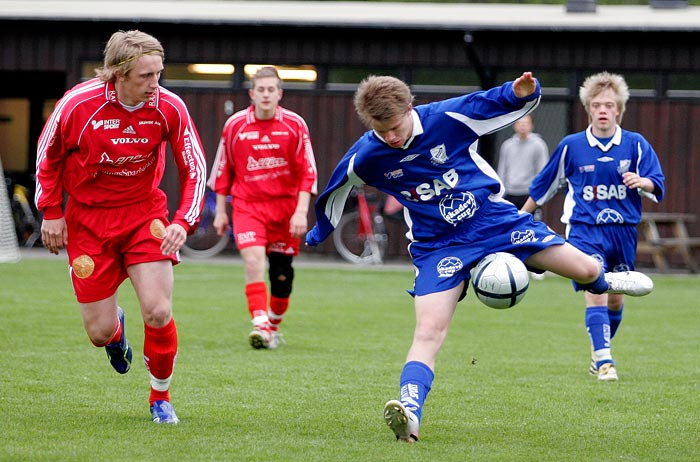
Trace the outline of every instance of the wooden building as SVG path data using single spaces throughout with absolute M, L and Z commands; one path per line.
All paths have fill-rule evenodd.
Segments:
M 198 127 L 209 161 L 213 160 L 221 128 L 229 114 L 248 105 L 244 67 L 250 64 L 270 64 L 314 71 L 312 81 L 286 80 L 283 105 L 303 115 L 310 126 L 319 170 L 319 187 L 323 187 L 337 160 L 364 129 L 353 112 L 352 95 L 358 81 L 370 72 L 396 75 L 410 83 L 419 103 L 499 84 L 531 69 L 543 85 L 543 100 L 535 114 L 536 128 L 552 149 L 565 134 L 586 128 L 587 119 L 578 99 L 578 87 L 586 75 L 603 70 L 624 74 L 633 92 L 622 126 L 643 133 L 659 154 L 667 179 L 667 198 L 660 204 L 646 203 L 646 210 L 700 213 L 700 184 L 695 177 L 700 170 L 700 7 L 661 9 L 648 6 L 597 6 L 592 13 L 570 12 L 562 5 L 496 5 L 472 4 L 258 1 L 70 1 L 0 0 L 0 152 L 5 169 L 15 176 L 28 178 L 34 170 L 36 141 L 48 113 L 63 92 L 82 79 L 92 76 L 92 69 L 100 63 L 105 42 L 115 30 L 140 29 L 157 37 L 166 49 L 166 69 L 162 83 L 185 98 Z M 482 141 L 482 155 L 495 164 L 498 144 L 512 132 L 505 130 Z M 192 64 L 227 64 L 234 73 L 203 76 L 190 71 Z M 399 225 L 392 229 L 391 255 L 405 255 L 405 242 Z M 556 225 L 561 209 L 555 202 L 545 209 L 545 221 Z M 167 190 L 178 187 L 173 172 L 169 170 L 163 186 Z M 332 243 L 326 243 L 317 252 L 333 252 Z

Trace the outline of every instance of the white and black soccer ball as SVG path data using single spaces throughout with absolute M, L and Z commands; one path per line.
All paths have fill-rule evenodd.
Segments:
M 481 260 L 474 270 L 472 280 L 472 285 L 479 300 L 486 305 L 492 308 L 501 309 L 513 307 L 523 299 L 529 285 L 529 273 L 523 262 L 510 253 L 502 252 L 496 252 L 488 255 Z

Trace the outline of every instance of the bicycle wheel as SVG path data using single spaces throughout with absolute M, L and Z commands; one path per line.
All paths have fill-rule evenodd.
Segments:
M 215 256 L 224 250 L 231 239 L 229 232 L 220 237 L 214 228 L 213 223 L 215 216 L 215 201 L 213 207 L 210 200 L 206 200 L 205 205 L 200 218 L 200 224 L 193 234 L 188 237 L 181 250 L 184 255 L 195 258 L 207 258 Z
M 333 239 L 336 249 L 343 259 L 351 263 L 356 264 L 381 264 L 385 253 L 388 237 L 386 233 L 383 218 L 378 214 L 373 214 L 372 218 L 373 224 L 373 239 L 359 232 L 360 222 L 359 211 L 353 211 L 345 214 L 341 219 L 333 234 Z

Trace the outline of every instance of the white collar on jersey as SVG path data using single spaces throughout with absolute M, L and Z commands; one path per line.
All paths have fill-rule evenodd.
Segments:
M 619 145 L 621 142 L 621 127 L 617 124 L 615 133 L 606 145 L 603 145 L 600 141 L 592 132 L 592 125 L 589 125 L 586 131 L 586 135 L 588 143 L 592 147 L 599 147 L 603 152 L 607 152 L 615 145 Z
M 413 121 L 413 125 L 412 132 L 411 136 L 407 139 L 405 144 L 400 148 L 406 150 L 415 137 L 423 133 L 423 127 L 417 112 L 413 109 L 411 109 L 411 114 Z M 374 135 L 387 145 L 386 140 L 375 131 L 373 130 Z

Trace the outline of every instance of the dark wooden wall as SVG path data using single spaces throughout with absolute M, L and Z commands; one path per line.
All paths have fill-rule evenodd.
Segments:
M 103 47 L 110 34 L 119 29 L 138 28 L 159 37 L 166 49 L 166 63 L 201 61 L 234 63 L 267 62 L 283 64 L 316 64 L 322 72 L 335 65 L 399 69 L 401 76 L 410 80 L 412 66 L 441 68 L 474 69 L 487 85 L 499 84 L 500 75 L 526 70 L 570 73 L 569 95 L 555 95 L 550 98 L 566 103 L 567 128 L 572 132 L 584 129 L 588 122 L 575 93 L 585 75 L 602 70 L 618 72 L 646 72 L 657 76 L 662 91 L 668 75 L 674 72 L 700 72 L 700 51 L 697 34 L 686 32 L 627 31 L 623 32 L 535 30 L 525 31 L 471 31 L 465 42 L 465 31 L 398 29 L 350 29 L 317 27 L 243 26 L 220 24 L 192 24 L 42 21 L 0 21 L 0 96 L 32 95 L 41 87 L 43 98 L 58 97 L 80 79 L 82 61 L 100 61 Z M 694 178 L 700 171 L 700 99 L 668 99 L 662 95 L 654 97 L 632 96 L 622 125 L 627 129 L 640 132 L 652 143 L 660 157 L 667 179 L 667 197 L 661 204 L 646 203 L 646 210 L 700 213 L 700 183 Z M 364 130 L 353 111 L 351 90 L 336 91 L 320 88 L 313 90 L 286 90 L 282 104 L 305 117 L 311 131 L 319 172 L 319 187 L 324 187 L 331 170 L 345 151 Z M 233 81 L 230 89 L 172 88 L 185 99 L 196 123 L 211 166 L 222 126 L 228 116 L 223 110 L 225 101 L 233 100 L 236 111 L 248 105 L 248 97 L 240 82 Z M 545 219 L 556 228 L 561 208 L 555 201 L 545 209 Z M 416 92 L 417 99 L 424 102 L 451 95 Z M 486 139 L 483 145 L 487 159 L 492 159 L 495 146 Z M 176 187 L 171 171 L 163 184 L 166 189 Z M 392 241 L 404 243 L 403 231 L 392 225 L 397 235 Z M 34 145 L 40 127 L 33 126 L 31 131 Z M 404 248 L 391 247 L 394 253 L 405 254 Z M 332 244 L 320 250 L 332 252 Z M 700 236 L 700 229 L 694 228 L 691 232 Z

